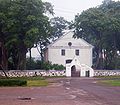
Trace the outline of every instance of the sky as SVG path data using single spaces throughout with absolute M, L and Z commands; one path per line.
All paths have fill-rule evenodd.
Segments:
M 95 7 L 103 3 L 101 2 L 104 0 L 41 0 L 44 2 L 50 2 L 54 7 L 55 16 L 61 16 L 65 18 L 65 19 L 69 21 L 74 20 L 75 15 L 78 13 L 80 13 L 84 10 L 88 9 L 92 7 Z M 114 0 L 117 1 L 119 0 Z
M 103 3 L 101 2 L 104 0 L 41 0 L 44 2 L 50 2 L 53 6 L 55 15 L 53 16 L 59 16 L 63 17 L 67 20 L 69 21 L 74 20 L 75 15 L 78 13 L 80 14 L 83 10 L 89 9 L 89 8 L 98 6 Z M 32 49 L 32 56 L 35 57 L 37 56 L 38 58 L 39 54 L 38 54 L 36 49 Z M 118 1 L 120 0 L 116 0 L 114 1 Z M 28 53 L 27 55 L 29 55 Z

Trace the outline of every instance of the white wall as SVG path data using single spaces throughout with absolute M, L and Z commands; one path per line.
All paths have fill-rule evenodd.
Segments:
M 92 65 L 92 48 L 88 48 L 90 49 L 80 49 L 80 56 L 79 60 L 81 64 L 85 64 L 91 67 Z
M 77 39 L 78 38 L 73 38 L 74 33 L 72 32 L 70 32 L 62 36 L 55 42 L 54 42 L 52 46 L 68 46 L 68 42 L 72 42 L 72 46 L 91 46 L 91 45 L 82 39 L 81 38 Z
M 67 33 L 62 36 L 52 44 L 51 43 L 48 47 L 48 60 L 52 62 L 54 64 L 61 64 L 65 66 L 66 62 L 66 60 L 71 59 L 71 60 L 76 56 L 75 54 L 75 50 L 78 50 L 79 48 L 79 56 L 77 56 L 81 64 L 85 64 L 91 67 L 92 65 L 92 50 L 93 46 L 88 43 L 84 40 L 80 38 L 78 39 L 74 39 L 73 37 L 74 33 L 71 31 Z M 62 56 L 61 54 L 61 50 L 64 49 L 65 49 L 65 56 Z M 72 44 L 70 47 L 68 44 L 70 41 Z
M 61 47 L 60 49 L 58 48 L 49 48 L 48 53 L 48 60 L 52 62 L 52 64 L 61 64 L 65 66 L 66 62 L 67 59 L 71 59 L 72 60 L 76 55 L 75 54 L 75 50 L 78 49 L 79 49 L 79 56 L 77 56 L 81 64 L 85 64 L 91 67 L 92 65 L 92 48 L 87 48 L 83 49 L 82 47 L 82 49 L 78 48 L 72 49 L 74 48 L 69 49 L 71 48 L 66 48 L 66 49 Z M 65 56 L 62 56 L 61 53 L 61 49 L 65 49 Z

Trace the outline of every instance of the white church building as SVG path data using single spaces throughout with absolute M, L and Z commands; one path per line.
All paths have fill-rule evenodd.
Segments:
M 79 39 L 75 38 L 73 38 L 74 33 L 72 31 L 68 31 L 70 32 L 67 32 L 58 39 L 53 43 L 48 46 L 47 47 L 44 53 L 44 55 L 45 61 L 49 61 L 53 63 L 51 64 L 57 64 L 61 65 L 61 64 L 66 67 L 66 76 L 71 77 L 71 76 L 74 77 L 80 77 L 84 76 L 88 77 L 92 77 L 94 73 L 93 69 L 91 68 L 92 64 L 92 52 L 93 46 L 84 40 L 80 38 Z

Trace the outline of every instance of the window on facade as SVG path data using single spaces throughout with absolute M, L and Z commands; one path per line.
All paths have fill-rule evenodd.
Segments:
M 66 60 L 66 64 L 73 62 L 71 61 L 73 60 L 70 59 Z
M 61 51 L 61 55 L 64 56 L 65 56 L 65 49 L 62 49 Z
M 75 55 L 79 56 L 79 50 L 77 50 L 79 49 L 75 50 Z

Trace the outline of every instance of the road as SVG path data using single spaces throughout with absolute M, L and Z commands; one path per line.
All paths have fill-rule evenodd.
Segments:
M 60 79 L 56 78 L 54 79 L 50 79 L 48 80 L 54 82 L 50 85 L 46 87 L 1 87 L 0 90 L 0 105 L 120 105 L 120 87 L 110 87 L 102 85 L 95 83 L 100 80 L 99 79 L 93 78 L 62 78 Z

